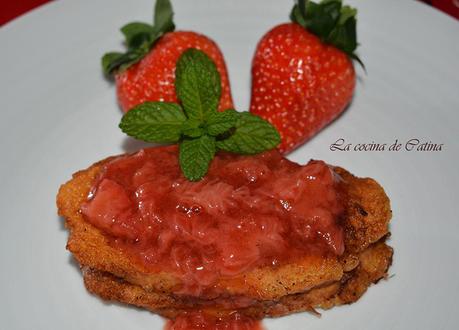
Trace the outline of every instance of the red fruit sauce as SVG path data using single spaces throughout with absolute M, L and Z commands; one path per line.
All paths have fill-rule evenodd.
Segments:
M 340 255 L 344 250 L 343 233 L 338 221 L 342 209 L 337 188 L 338 177 L 328 165 L 321 161 L 310 161 L 307 165 L 302 166 L 285 159 L 276 150 L 253 156 L 243 156 L 220 152 L 214 159 L 206 176 L 199 182 L 188 182 L 180 171 L 178 160 L 178 150 L 176 146 L 143 149 L 132 155 L 117 157 L 105 164 L 81 210 L 87 220 L 111 238 L 111 244 L 118 247 L 152 272 L 165 271 L 175 274 L 184 284 L 176 293 L 202 297 L 219 291 L 216 285 L 219 278 L 233 277 L 259 266 L 275 267 L 309 254 L 329 254 Z
M 178 316 L 176 319 L 168 321 L 164 329 L 165 330 L 263 330 L 260 321 L 254 320 L 243 316 L 237 312 L 223 317 L 212 316 L 200 311 L 196 311 L 194 312 L 186 312 Z

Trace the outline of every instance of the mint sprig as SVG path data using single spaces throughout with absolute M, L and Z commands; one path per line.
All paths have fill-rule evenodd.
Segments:
M 220 76 L 214 63 L 204 52 L 192 49 L 183 53 L 180 59 L 177 63 L 176 70 L 176 78 L 175 83 L 176 93 L 188 117 L 203 122 L 211 113 L 216 112 L 221 95 L 221 87 Z
M 218 136 L 223 134 L 228 131 L 232 128 L 236 126 L 240 115 L 237 111 L 232 109 L 229 109 L 223 112 L 214 112 L 209 115 L 206 122 L 207 124 L 207 133 L 212 136 Z
M 174 30 L 175 26 L 173 22 L 173 12 L 171 4 L 169 0 L 157 0 L 155 5 L 153 25 L 140 22 L 133 22 L 125 25 L 120 29 L 125 38 L 125 44 L 128 50 L 124 53 L 118 52 L 110 52 L 105 54 L 102 58 L 102 67 L 105 74 L 110 75 L 119 70 L 124 70 L 141 60 L 150 50 L 159 38 L 166 33 Z
M 189 180 L 194 181 L 200 180 L 207 172 L 211 161 L 214 157 L 216 150 L 215 138 L 208 135 L 202 135 L 201 137 L 194 139 L 185 139 L 180 143 L 179 152 L 179 161 L 182 171 Z
M 158 102 L 146 102 L 137 106 L 125 114 L 119 126 L 123 132 L 129 135 L 148 142 L 166 143 L 170 142 L 174 143 L 180 140 L 183 130 L 183 126 L 187 119 L 179 105 L 174 103 Z
M 238 112 L 233 109 L 228 109 L 222 112 L 217 111 L 221 93 L 220 75 L 211 59 L 204 53 L 196 49 L 188 49 L 182 54 L 177 63 L 175 86 L 180 104 L 161 102 L 146 102 L 136 106 L 124 115 L 119 126 L 127 135 L 149 142 L 172 143 L 179 143 L 179 163 L 182 171 L 186 178 L 192 181 L 200 180 L 207 172 L 210 164 L 216 153 L 220 150 L 242 154 L 254 154 L 275 148 L 280 142 L 280 135 L 273 126 L 262 118 L 247 112 Z
M 255 116 L 248 112 L 239 113 L 234 132 L 227 138 L 217 142 L 217 147 L 222 150 L 240 154 L 256 154 L 271 149 L 273 145 L 276 146 L 279 142 L 279 134 L 275 128 L 271 124 L 260 117 Z
M 298 0 L 292 10 L 290 17 L 292 21 L 307 29 L 320 38 L 324 42 L 332 45 L 346 53 L 350 57 L 358 62 L 364 68 L 364 64 L 356 54 L 355 51 L 358 45 L 357 40 L 356 26 L 357 20 L 356 21 L 357 10 L 347 5 L 343 6 L 341 0 L 323 0 L 318 3 L 306 0 Z

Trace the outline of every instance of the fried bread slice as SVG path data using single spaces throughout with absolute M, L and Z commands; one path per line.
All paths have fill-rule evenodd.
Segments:
M 144 308 L 168 318 L 174 318 L 186 310 L 198 309 L 212 313 L 222 314 L 229 313 L 237 309 L 240 313 L 253 318 L 277 317 L 297 312 L 308 311 L 315 312 L 315 308 L 328 309 L 336 305 L 349 304 L 358 300 L 365 292 L 370 285 L 385 277 L 392 260 L 393 249 L 386 244 L 384 238 L 378 242 L 371 245 L 360 254 L 358 260 L 358 266 L 352 270 L 344 273 L 343 277 L 338 281 L 316 287 L 306 291 L 294 294 L 288 294 L 277 300 L 261 300 L 247 301 L 247 306 L 239 307 L 237 300 L 245 297 L 229 297 L 221 299 L 207 300 L 191 297 L 185 297 L 167 293 L 149 292 L 137 285 L 132 284 L 111 274 L 88 268 L 83 268 L 83 272 L 85 285 L 89 291 L 105 300 L 120 302 Z
M 332 256 L 328 257 L 308 256 L 291 264 L 287 264 L 274 269 L 270 267 L 257 268 L 234 278 L 221 278 L 217 284 L 224 297 L 243 297 L 250 300 L 261 301 L 276 301 L 286 296 L 306 292 L 312 289 L 338 283 L 346 273 L 357 267 L 360 253 L 388 234 L 388 225 L 391 215 L 389 200 L 381 186 L 371 179 L 356 178 L 344 169 L 334 168 L 342 179 L 340 186 L 344 197 L 345 213 L 343 224 L 345 231 L 345 254 L 339 258 Z M 86 221 L 80 211 L 80 206 L 87 198 L 90 188 L 104 164 L 113 158 L 109 158 L 73 175 L 73 179 L 61 186 L 57 198 L 59 214 L 65 218 L 65 223 L 70 232 L 67 248 L 71 251 L 81 266 L 94 272 L 112 276 L 149 293 L 167 294 L 175 292 L 181 283 L 174 275 L 165 272 L 151 273 L 143 265 L 136 263 L 121 251 L 109 245 L 106 236 L 99 230 Z

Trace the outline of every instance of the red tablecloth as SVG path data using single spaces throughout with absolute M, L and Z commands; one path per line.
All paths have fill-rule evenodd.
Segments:
M 430 1 L 432 5 L 458 19 L 459 19 L 459 0 L 434 0 Z
M 53 0 L 6 0 L 2 2 L 0 10 L 0 26 L 28 11 L 42 4 Z M 459 0 L 420 0 L 427 3 L 428 3 L 441 10 L 459 19 Z
M 51 0 L 4 0 L 0 6 L 0 26 L 15 18 L 25 13 L 30 10 L 50 1 Z

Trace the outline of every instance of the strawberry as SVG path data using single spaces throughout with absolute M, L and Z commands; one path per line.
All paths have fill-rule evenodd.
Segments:
M 115 79 L 118 101 L 124 113 L 136 106 L 146 101 L 178 102 L 174 85 L 176 64 L 181 54 L 186 50 L 192 48 L 201 50 L 205 53 L 214 61 L 221 76 L 222 95 L 219 104 L 220 111 L 233 107 L 227 71 L 223 56 L 217 44 L 204 35 L 188 31 L 174 31 L 175 26 L 172 20 L 173 14 L 171 5 L 169 0 L 157 0 L 155 10 L 154 25 L 136 22 L 125 25 L 120 29 L 126 38 L 126 45 L 129 50 L 125 53 L 106 53 L 102 59 L 102 65 L 106 74 L 113 74 Z
M 360 61 L 353 51 L 357 48 L 356 35 L 356 10 L 342 5 L 340 0 L 325 0 L 318 4 L 310 1 L 301 0 L 294 6 L 291 16 L 293 23 L 286 23 L 275 27 L 263 36 L 257 47 L 252 64 L 252 94 L 250 111 L 266 119 L 278 129 L 282 139 L 279 150 L 284 153 L 288 153 L 312 137 L 339 115 L 351 101 L 356 79 L 352 59 Z

